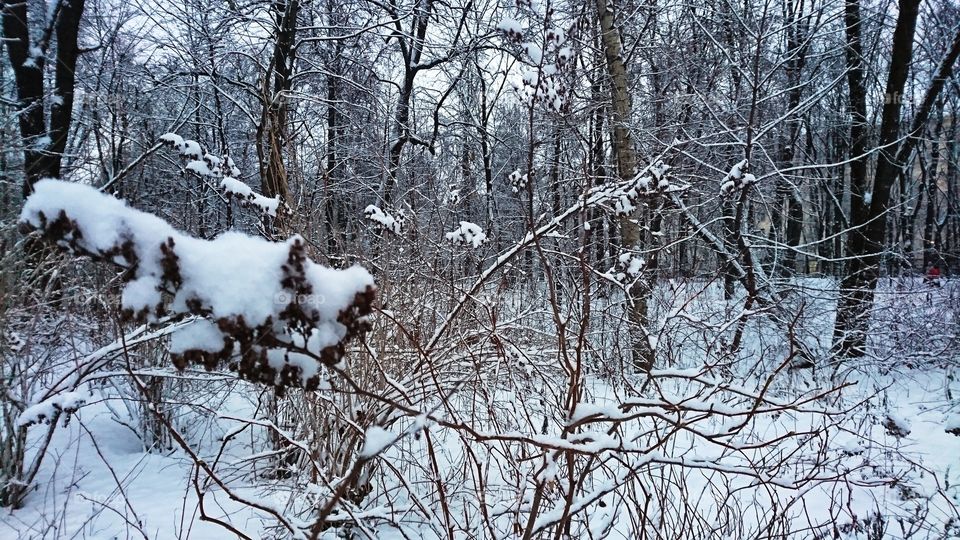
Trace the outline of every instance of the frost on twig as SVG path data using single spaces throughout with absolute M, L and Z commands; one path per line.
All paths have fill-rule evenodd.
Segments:
M 125 269 L 126 284 L 122 296 L 122 308 L 126 318 L 151 321 L 165 313 L 198 315 L 206 318 L 174 334 L 171 356 L 178 369 L 197 362 L 212 370 L 223 362 L 247 379 L 283 388 L 290 387 L 317 388 L 321 366 L 339 363 L 348 340 L 365 332 L 375 290 L 371 275 L 359 265 L 339 271 L 319 265 L 308 258 L 305 243 L 298 235 L 278 244 L 232 231 L 211 240 L 200 240 L 181 233 L 160 218 L 128 207 L 125 203 L 88 186 L 54 180 L 38 181 L 19 218 L 23 231 L 40 231 L 45 239 L 70 252 L 113 263 Z

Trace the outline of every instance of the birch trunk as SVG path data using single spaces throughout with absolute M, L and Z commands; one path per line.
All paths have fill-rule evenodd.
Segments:
M 601 33 L 601 43 L 606 59 L 607 71 L 610 81 L 612 142 L 616 156 L 618 177 L 622 180 L 632 179 L 636 172 L 637 160 L 633 139 L 629 127 L 632 106 L 629 91 L 626 67 L 622 55 L 622 44 L 619 32 L 616 28 L 612 0 L 596 0 Z M 641 372 L 653 368 L 655 352 L 647 335 L 648 304 L 652 288 L 651 284 L 655 277 L 646 271 L 627 288 L 626 314 L 630 325 L 630 342 L 633 367 Z M 625 252 L 639 254 L 642 248 L 642 230 L 635 214 L 620 217 L 621 249 Z

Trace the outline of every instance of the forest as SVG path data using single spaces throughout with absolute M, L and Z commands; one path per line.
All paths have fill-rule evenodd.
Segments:
M 960 2 L 954 0 L 223 0 L 0 0 L 0 538 L 287 539 L 960 539 L 960 278 Z

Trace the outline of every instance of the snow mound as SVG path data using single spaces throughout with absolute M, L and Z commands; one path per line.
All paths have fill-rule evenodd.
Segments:
M 958 413 L 944 418 L 944 430 L 948 433 L 955 435 L 960 436 L 960 413 Z
M 911 433 L 911 425 L 904 417 L 892 412 L 887 414 L 883 422 L 883 426 L 889 435 L 900 438 L 905 437 Z

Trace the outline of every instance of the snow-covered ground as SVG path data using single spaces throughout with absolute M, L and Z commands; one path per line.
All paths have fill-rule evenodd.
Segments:
M 608 370 L 594 368 L 580 379 L 579 399 L 570 413 L 568 377 L 548 364 L 555 354 L 533 341 L 517 344 L 518 355 L 490 361 L 463 386 L 415 390 L 415 376 L 401 372 L 387 386 L 410 397 L 411 411 L 388 413 L 353 439 L 341 435 L 337 444 L 354 445 L 351 460 L 373 458 L 367 468 L 371 492 L 329 513 L 328 523 L 354 523 L 315 531 L 321 537 L 435 538 L 520 537 L 528 524 L 534 535 L 573 514 L 568 533 L 571 538 L 636 538 L 639 529 L 656 538 L 960 538 L 960 364 L 954 354 L 958 290 L 954 283 L 935 289 L 913 279 L 883 283 L 874 320 L 876 358 L 773 374 L 790 349 L 776 323 L 758 316 L 746 318 L 742 352 L 736 365 L 712 365 L 732 327 L 718 331 L 718 322 L 737 319 L 738 303 L 722 301 L 718 284 L 665 282 L 657 290 L 658 345 L 679 352 L 648 382 L 637 376 L 611 377 Z M 172 380 L 165 396 L 167 411 L 193 451 L 216 470 L 221 484 L 213 481 L 179 445 L 170 440 L 148 453 L 138 435 L 141 410 L 118 385 L 97 384 L 84 388 L 86 402 L 67 424 L 55 430 L 34 487 L 22 508 L 0 514 L 0 538 L 228 538 L 236 535 L 218 523 L 202 520 L 197 493 L 203 493 L 203 513 L 253 538 L 291 536 L 265 508 L 285 516 L 293 526 L 307 525 L 350 467 L 318 479 L 302 459 L 290 474 L 276 475 L 268 432 L 250 418 L 263 418 L 261 388 L 215 374 L 190 373 L 187 381 Z M 815 351 L 828 347 L 834 300 L 829 280 L 805 279 L 782 302 L 799 315 L 792 328 Z M 42 422 L 29 427 L 31 453 L 43 445 L 49 428 Z M 320 398 L 290 397 L 296 408 L 324 411 L 324 389 Z M 351 415 L 359 424 L 364 401 L 355 401 Z M 325 436 L 317 432 L 299 441 L 308 446 Z M 261 510 L 231 499 L 231 494 L 260 505 Z M 572 478 L 580 482 L 572 496 L 566 491 Z

